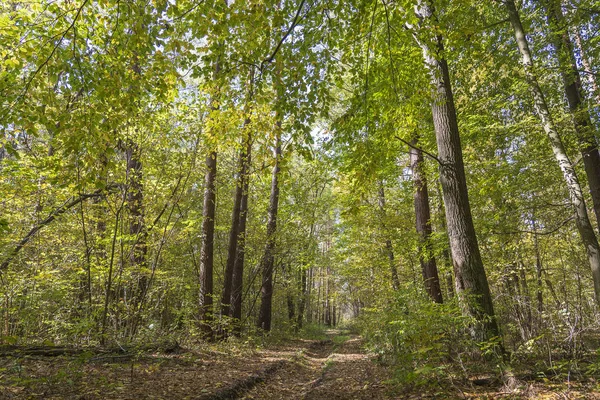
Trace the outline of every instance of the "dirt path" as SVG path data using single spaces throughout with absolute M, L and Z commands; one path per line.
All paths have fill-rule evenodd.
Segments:
M 387 399 L 386 390 L 382 382 L 388 378 L 388 371 L 373 362 L 363 349 L 360 337 L 356 336 L 341 337 L 338 332 L 330 331 L 330 340 L 310 343 L 293 361 L 274 373 L 266 380 L 244 394 L 240 399 L 313 399 L 317 400 L 354 399 Z
M 384 368 L 374 363 L 361 348 L 361 338 L 337 331 L 329 331 L 327 340 L 312 340 L 294 339 L 259 350 L 254 350 L 234 347 L 186 349 L 174 354 L 144 354 L 134 358 L 65 356 L 53 357 L 17 356 L 0 358 L 0 399 L 71 399 L 84 400 L 107 399 L 187 399 L 200 400 L 247 399 L 385 399 L 385 390 L 381 382 L 388 378 Z
M 492 370 L 483 381 L 479 375 L 453 380 L 433 380 L 429 386 L 406 385 L 394 388 L 382 383 L 390 378 L 390 370 L 373 361 L 372 357 L 364 350 L 360 336 L 332 330 L 327 333 L 328 340 L 290 339 L 278 344 L 271 344 L 259 350 L 233 343 L 207 344 L 185 349 L 169 354 L 148 352 L 132 357 L 86 354 L 52 357 L 16 355 L 0 357 L 0 399 L 69 399 L 84 400 L 109 399 L 118 400 L 173 399 L 208 400 L 255 399 L 315 400 L 456 399 L 515 399 L 519 398 L 544 399 L 600 399 L 600 385 L 591 377 L 580 381 L 542 380 L 518 376 L 513 384 L 504 383 Z

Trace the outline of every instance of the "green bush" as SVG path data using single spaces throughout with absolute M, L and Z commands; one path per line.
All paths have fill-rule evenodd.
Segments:
M 414 290 L 399 290 L 392 300 L 377 307 L 366 309 L 361 318 L 360 326 L 367 343 L 368 349 L 376 354 L 381 362 L 394 366 L 396 371 L 396 379 L 404 383 L 422 384 L 446 369 L 447 363 L 462 349 L 468 349 L 468 338 L 464 335 L 468 321 L 462 316 L 456 301 L 451 300 L 444 304 L 436 304 L 423 296 L 414 296 Z

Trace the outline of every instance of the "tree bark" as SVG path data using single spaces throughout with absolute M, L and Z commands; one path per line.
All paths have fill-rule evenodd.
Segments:
M 414 139 L 413 145 L 410 149 L 410 161 L 412 173 L 414 189 L 414 204 L 416 220 L 416 228 L 419 238 L 419 256 L 425 287 L 427 292 L 433 301 L 441 304 L 443 301 L 437 267 L 436 260 L 433 254 L 433 250 L 431 240 L 432 235 L 431 218 L 427 180 L 423 170 L 423 163 L 424 163 L 422 151 L 416 148 L 418 140 Z
M 299 300 L 298 307 L 298 311 L 296 325 L 296 330 L 302 329 L 303 325 L 304 315 L 307 299 L 307 280 L 308 270 L 302 266 L 300 282 L 300 292 L 301 296 Z M 312 226 L 311 229 L 312 232 Z
M 553 40 L 559 62 L 561 76 L 563 81 L 565 95 L 568 103 L 585 169 L 597 224 L 600 224 L 600 158 L 594 129 L 590 115 L 585 105 L 585 97 L 574 53 L 574 49 L 559 2 L 555 0 L 546 0 L 545 4 L 548 17 L 548 23 L 553 35 Z
M 242 179 L 242 194 L 240 206 L 240 218 L 236 253 L 232 276 L 232 287 L 230 301 L 231 308 L 230 316 L 236 320 L 234 331 L 239 334 L 241 330 L 240 321 L 241 321 L 242 307 L 243 277 L 245 257 L 246 231 L 248 208 L 249 182 L 250 176 L 249 172 L 251 163 L 251 155 L 252 139 L 248 133 L 246 140 L 245 158 L 241 173 Z
M 433 89 L 432 113 L 437 142 L 440 177 L 443 192 L 450 245 L 454 267 L 456 288 L 464 311 L 478 322 L 473 328 L 472 332 L 475 338 L 483 340 L 498 336 L 499 332 L 493 306 L 492 299 L 486 274 L 481 257 L 470 208 L 458 124 L 447 62 L 443 56 L 443 41 L 440 35 L 434 34 L 433 41 L 424 42 L 417 38 L 422 49 L 425 63 L 429 70 Z M 419 0 L 416 12 L 421 21 L 434 25 L 437 23 L 432 7 L 428 0 Z
M 232 213 L 232 222 L 230 231 L 228 252 L 221 303 L 221 316 L 231 316 L 231 307 L 233 280 L 234 272 L 238 255 L 238 248 L 240 240 L 240 231 L 242 199 L 247 191 L 247 184 L 245 188 L 249 166 L 251 147 L 251 135 L 247 130 L 251 120 L 250 116 L 252 108 L 251 103 L 253 99 L 254 83 L 254 69 L 252 69 L 249 76 L 248 83 L 248 92 L 245 109 L 246 116 L 243 128 L 244 138 L 240 152 L 238 164 L 238 175 L 236 181 L 236 190 L 234 196 L 234 203 Z
M 247 145 L 248 140 L 244 139 L 243 147 L 239 154 L 238 165 L 238 175 L 236 181 L 236 188 L 234 196 L 234 201 L 232 213 L 232 219 L 229 238 L 228 255 L 226 265 L 224 280 L 224 285 L 221 300 L 221 316 L 230 316 L 232 283 L 235 264 L 238 253 L 237 251 L 240 233 L 240 222 L 241 204 L 244 193 L 244 181 L 247 167 L 248 153 L 249 149 Z M 244 123 L 246 127 L 250 121 L 248 117 Z
M 532 57 L 520 17 L 513 0 L 506 0 L 505 3 L 507 7 L 510 21 L 514 31 L 516 40 L 521 56 L 528 84 L 534 100 L 534 107 L 538 116 L 547 135 L 556 159 L 562 172 L 569 191 L 571 204 L 574 209 L 577 227 L 582 241 L 585 247 L 592 272 L 596 302 L 600 305 L 600 248 L 593 228 L 588 216 L 586 205 L 576 172 L 566 152 L 560 136 L 556 129 L 543 93 L 537 80 Z
M 212 323 L 213 319 L 213 275 L 214 253 L 214 234 L 216 202 L 215 183 L 217 171 L 217 152 L 212 150 L 206 158 L 205 188 L 203 208 L 202 239 L 200 262 L 200 299 L 199 297 L 200 325 L 201 329 L 207 338 L 211 339 L 213 335 Z
M 271 327 L 273 284 L 274 251 L 275 249 L 275 236 L 277 225 L 277 220 L 279 197 L 279 178 L 281 155 L 282 151 L 281 146 L 281 121 L 277 122 L 277 134 L 275 150 L 275 162 L 272 173 L 272 177 L 269 209 L 267 227 L 267 240 L 261 263 L 262 276 L 261 297 L 261 303 L 257 326 L 265 331 L 270 331 Z

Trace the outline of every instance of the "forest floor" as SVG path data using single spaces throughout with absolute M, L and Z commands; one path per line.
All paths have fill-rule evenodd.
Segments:
M 597 383 L 593 380 L 577 381 L 528 381 L 516 379 L 508 384 L 498 377 L 476 376 L 457 382 L 434 382 L 426 387 L 392 385 L 391 370 L 376 362 L 374 358 L 363 349 L 361 337 L 346 332 L 331 330 L 321 339 L 291 339 L 252 350 L 248 346 L 210 347 L 198 349 L 180 349 L 170 354 L 145 352 L 134 355 L 102 355 L 86 353 L 53 357 L 34 355 L 0 358 L 0 399 L 116 399 L 183 399 L 206 400 L 233 399 L 312 399 L 319 400 L 370 399 L 518 399 L 523 398 L 556 399 L 600 399 Z

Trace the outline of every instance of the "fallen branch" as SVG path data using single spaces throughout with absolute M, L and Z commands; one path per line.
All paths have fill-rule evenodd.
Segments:
M 167 354 L 171 354 L 183 352 L 185 350 L 175 341 L 168 341 L 164 342 L 152 343 L 142 346 L 121 346 L 109 348 L 97 347 L 74 347 L 52 346 L 32 346 L 0 345 L 0 357 L 35 356 L 51 357 L 80 355 L 81 353 L 97 354 L 88 361 L 95 361 L 107 359 L 126 359 L 135 357 L 143 353 L 157 352 Z

